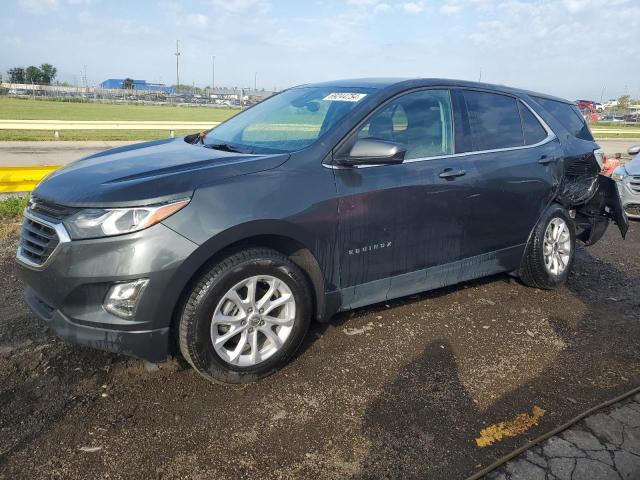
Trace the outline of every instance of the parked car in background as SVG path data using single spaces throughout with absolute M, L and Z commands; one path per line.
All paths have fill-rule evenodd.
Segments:
M 575 103 L 578 107 L 581 110 L 588 109 L 592 111 L 596 111 L 597 110 L 595 102 L 588 100 L 576 100 Z
M 616 181 L 623 207 L 629 218 L 640 221 L 640 144 L 629 148 L 628 153 L 632 156 L 632 160 L 623 165 L 617 167 L 613 172 L 611 176 Z
M 600 121 L 607 122 L 612 122 L 616 123 L 620 122 L 624 122 L 624 117 L 619 115 L 615 115 L 609 114 L 601 117 L 600 116 Z
M 628 226 L 613 179 L 600 175 L 604 156 L 574 103 L 551 96 L 500 86 L 440 79 L 331 81 L 288 89 L 235 116 L 205 134 L 125 146 L 97 153 L 55 171 L 37 186 L 27 207 L 17 257 L 31 309 L 63 338 L 76 343 L 137 356 L 154 363 L 180 354 L 204 377 L 213 381 L 235 383 L 258 380 L 284 365 L 298 349 L 313 319 L 324 323 L 338 312 L 502 272 L 512 272 L 528 285 L 549 290 L 564 284 L 571 270 L 577 239 L 589 246 L 600 239 L 613 219 L 624 237 Z

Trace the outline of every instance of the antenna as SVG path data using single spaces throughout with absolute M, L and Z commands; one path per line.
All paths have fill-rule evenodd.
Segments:
M 176 40 L 176 51 L 174 55 L 176 56 L 176 94 L 179 90 L 180 83 L 179 78 L 179 58 L 180 54 L 179 49 L 179 40 Z

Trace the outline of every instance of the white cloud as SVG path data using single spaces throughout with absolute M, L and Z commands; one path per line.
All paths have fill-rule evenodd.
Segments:
M 379 2 L 379 0 L 348 0 L 348 5 L 350 5 L 358 7 L 376 7 Z
M 440 11 L 445 14 L 454 14 L 459 12 L 463 9 L 462 5 L 455 3 L 445 3 L 440 7 Z
M 401 4 L 401 10 L 406 13 L 413 14 L 418 14 L 424 11 L 426 7 L 425 2 L 406 2 Z
M 271 8 L 271 4 L 265 0 L 210 0 L 214 7 L 224 12 L 235 15 L 245 15 L 266 14 Z
M 201 13 L 190 13 L 188 14 L 184 14 L 179 17 L 177 23 L 180 26 L 190 28 L 206 28 L 209 24 L 209 18 L 205 15 Z
M 57 9 L 59 5 L 59 0 L 19 0 L 19 6 L 26 11 L 33 14 L 44 14 L 49 11 Z
M 373 13 L 376 14 L 388 12 L 392 10 L 392 8 L 389 4 L 385 3 L 380 3 L 374 6 Z

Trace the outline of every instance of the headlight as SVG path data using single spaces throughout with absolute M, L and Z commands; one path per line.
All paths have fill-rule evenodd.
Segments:
M 174 202 L 144 207 L 104 209 L 83 209 L 63 222 L 72 239 L 85 239 L 124 234 L 142 230 L 158 223 L 185 207 L 191 199 L 183 199 Z
M 614 180 L 619 181 L 623 181 L 625 177 L 629 176 L 626 170 L 623 166 L 619 166 L 612 172 L 611 177 Z

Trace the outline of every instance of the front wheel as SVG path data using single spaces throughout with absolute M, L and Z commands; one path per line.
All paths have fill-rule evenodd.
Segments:
M 229 256 L 206 273 L 191 291 L 180 319 L 180 350 L 185 359 L 202 375 L 212 381 L 227 383 L 247 383 L 267 376 L 282 366 L 295 352 L 300 345 L 307 331 L 310 321 L 310 295 L 305 276 L 299 268 L 283 255 L 273 250 L 260 248 L 251 248 Z
M 527 285 L 538 288 L 547 289 L 553 289 L 565 283 L 567 279 L 573 263 L 576 242 L 575 225 L 573 220 L 565 209 L 557 205 L 549 209 L 542 217 L 536 226 L 528 243 L 519 273 L 521 280 Z

